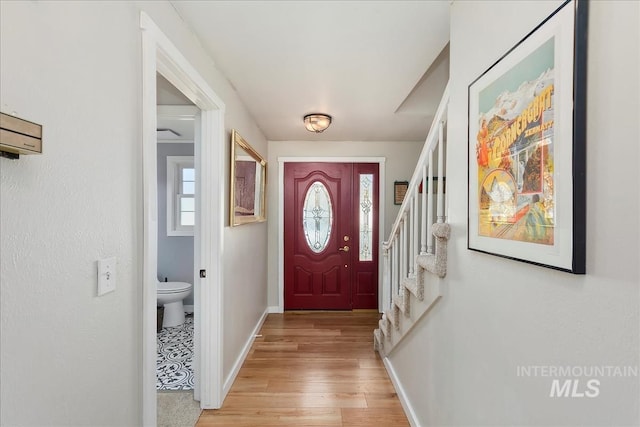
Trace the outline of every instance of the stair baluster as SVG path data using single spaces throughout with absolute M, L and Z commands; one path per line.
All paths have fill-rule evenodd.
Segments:
M 415 324 L 442 296 L 440 279 L 446 275 L 447 245 L 450 234 L 450 226 L 446 223 L 447 217 L 445 186 L 445 147 L 444 130 L 449 98 L 449 93 L 447 85 L 434 119 L 396 220 L 392 228 L 388 241 L 383 243 L 383 251 L 384 257 L 382 278 L 385 289 L 383 293 L 383 304 L 384 314 L 379 324 L 380 328 L 374 331 L 374 346 L 382 356 L 389 354 Z M 437 154 L 437 165 L 433 160 Z M 422 184 L 422 194 L 418 189 Z M 438 191 L 432 190 L 435 184 Z

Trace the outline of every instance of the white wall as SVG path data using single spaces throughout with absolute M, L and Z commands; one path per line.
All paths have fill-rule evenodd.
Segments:
M 600 395 L 595 398 L 549 398 L 552 377 L 516 377 L 517 365 L 584 366 L 639 366 L 639 282 L 639 209 L 638 144 L 640 105 L 639 69 L 640 11 L 638 2 L 590 2 L 588 81 L 588 141 L 587 276 L 576 276 L 466 250 L 467 85 L 479 75 L 560 4 L 556 2 L 513 2 L 453 2 L 451 18 L 451 92 L 447 188 L 460 190 L 449 192 L 449 210 L 452 232 L 444 297 L 389 358 L 417 416 L 419 425 L 548 425 L 639 425 L 639 378 L 600 377 Z
M 0 198 L 1 324 L 0 425 L 141 425 L 141 262 L 142 258 L 141 55 L 140 11 L 145 9 L 226 104 L 227 135 L 235 127 L 260 153 L 266 153 L 266 140 L 244 108 L 243 103 L 168 2 L 0 2 L 0 60 L 1 66 L 0 103 L 3 112 L 16 111 L 20 116 L 44 125 L 44 155 L 23 157 L 18 162 L 0 158 Z M 225 229 L 224 236 L 224 362 L 226 376 L 266 307 L 266 224 Z M 118 256 L 117 291 L 102 297 L 96 297 L 96 259 Z M 233 276 L 232 268 L 250 259 L 255 267 Z M 228 166 L 218 173 L 228 176 Z
M 278 158 L 283 157 L 381 157 L 385 158 L 385 171 L 386 181 L 384 185 L 386 195 L 385 212 L 385 230 L 381 230 L 381 238 L 387 238 L 400 207 L 393 204 L 393 181 L 409 181 L 415 168 L 424 141 L 420 142 L 338 141 L 327 142 L 307 141 L 269 141 L 267 192 L 268 204 L 267 209 L 269 220 L 268 268 L 269 280 L 269 306 L 278 306 L 279 302 L 278 268 L 279 268 L 278 239 L 283 231 L 278 229 L 278 217 L 280 210 L 278 203 L 279 184 L 278 179 Z
M 91 4 L 80 2 L 63 6 L 48 2 L 1 2 L 0 18 L 1 108 L 43 125 L 43 155 L 23 156 L 15 161 L 0 158 L 1 290 L 1 425 L 133 425 L 139 423 L 140 375 L 140 296 L 138 258 L 140 247 L 140 149 L 140 38 L 135 7 L 125 2 Z M 117 291 L 97 298 L 96 259 L 117 256 Z

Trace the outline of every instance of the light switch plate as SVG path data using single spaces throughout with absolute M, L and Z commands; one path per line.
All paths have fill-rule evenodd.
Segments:
M 115 291 L 116 283 L 116 257 L 106 258 L 107 259 L 98 260 L 98 296 L 101 296 L 105 294 L 110 292 Z

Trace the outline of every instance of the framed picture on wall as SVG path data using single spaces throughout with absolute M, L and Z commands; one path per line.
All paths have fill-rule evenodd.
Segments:
M 570 0 L 563 4 L 468 86 L 469 113 L 468 158 L 468 249 L 579 274 L 585 274 L 586 192 L 586 63 L 587 1 Z
M 256 222 L 266 221 L 266 172 L 267 162 L 236 130 L 232 130 L 231 145 L 231 157 L 230 162 L 231 166 L 230 185 L 230 227 Z
M 408 181 L 395 181 L 394 184 L 394 205 L 401 205 L 403 202 L 405 196 L 408 189 L 409 183 Z

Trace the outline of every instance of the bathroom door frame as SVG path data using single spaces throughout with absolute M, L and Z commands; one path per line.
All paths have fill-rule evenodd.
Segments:
M 219 172 L 224 170 L 225 135 L 224 128 L 225 105 L 195 69 L 145 12 L 140 13 L 140 27 L 142 31 L 142 156 L 143 236 L 142 261 L 139 265 L 142 278 L 142 426 L 155 426 L 157 406 L 156 385 L 156 314 L 157 250 L 157 115 L 156 72 L 160 74 L 178 89 L 200 109 L 200 124 L 196 130 L 200 143 L 196 143 L 194 159 L 199 187 L 199 208 L 196 220 L 194 263 L 207 272 L 204 278 L 194 277 L 194 310 L 200 325 L 194 332 L 201 348 L 195 349 L 194 354 L 200 385 L 194 394 L 202 409 L 215 409 L 221 406 L 223 394 L 222 365 L 222 288 L 223 266 L 220 260 L 222 249 L 224 210 L 223 176 Z

